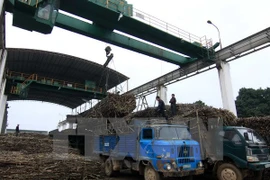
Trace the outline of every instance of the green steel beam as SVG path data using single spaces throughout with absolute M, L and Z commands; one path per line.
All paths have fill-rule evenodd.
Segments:
M 123 48 L 138 52 L 164 61 L 178 65 L 182 65 L 196 60 L 196 59 L 187 58 L 180 55 L 157 47 L 140 41 L 134 39 L 108 30 L 99 26 L 94 25 L 69 16 L 61 13 L 59 13 L 56 20 L 55 26 L 74 32 L 99 40 L 119 46 Z
M 71 90 L 84 93 L 90 93 L 102 95 L 106 95 L 106 92 L 104 91 L 102 92 L 89 89 L 85 89 L 80 87 L 74 87 L 64 86 L 57 81 L 55 81 L 52 83 L 51 81 L 43 80 L 45 81 L 35 80 L 30 80 L 26 82 L 24 86 L 22 86 L 22 82 L 26 81 L 24 80 L 26 79 L 19 76 L 7 76 L 7 79 L 12 80 L 14 82 L 18 82 L 17 85 L 17 86 L 20 91 L 25 89 L 32 85 L 33 83 L 38 84 L 54 87 L 63 89 L 67 90 Z

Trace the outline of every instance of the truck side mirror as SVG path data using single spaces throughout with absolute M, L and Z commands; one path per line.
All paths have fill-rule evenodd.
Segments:
M 246 141 L 250 140 L 247 132 L 244 132 L 244 137 Z

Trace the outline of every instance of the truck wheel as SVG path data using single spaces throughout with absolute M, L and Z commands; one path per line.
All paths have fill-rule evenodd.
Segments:
M 224 163 L 220 165 L 217 170 L 217 175 L 219 180 L 243 180 L 243 177 L 241 172 L 235 165 L 228 163 Z
M 144 179 L 147 180 L 160 180 L 161 178 L 160 179 L 160 174 L 157 172 L 155 170 L 151 165 L 149 165 L 145 167 L 144 174 Z
M 106 176 L 110 177 L 114 176 L 119 172 L 117 171 L 113 171 L 113 166 L 112 162 L 110 158 L 107 158 L 104 164 L 104 168 Z

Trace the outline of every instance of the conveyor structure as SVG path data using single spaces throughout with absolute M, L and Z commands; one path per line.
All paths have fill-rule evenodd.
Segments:
M 156 92 L 158 86 L 163 85 L 168 85 L 180 81 L 198 74 L 212 69 L 217 67 L 220 61 L 230 62 L 231 61 L 242 57 L 270 46 L 270 27 L 241 40 L 216 52 L 215 58 L 211 61 L 200 60 L 183 66 L 158 78 L 144 84 L 136 88 L 129 90 L 126 94 L 133 94 L 139 97 L 143 97 Z

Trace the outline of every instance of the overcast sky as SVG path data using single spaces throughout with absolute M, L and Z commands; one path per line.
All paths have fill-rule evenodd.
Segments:
M 270 26 L 269 16 L 270 0 L 264 0 L 251 1 L 241 0 L 188 0 L 169 0 L 165 1 L 149 0 L 128 0 L 135 8 L 176 26 L 184 30 L 201 37 L 205 35 L 209 38 L 212 38 L 214 43 L 218 41 L 218 34 L 216 29 L 205 22 L 210 19 L 220 30 L 223 47 L 227 46 L 257 32 Z M 26 48 L 45 50 L 67 54 L 90 60 L 102 64 L 106 61 L 104 48 L 108 45 L 112 47 L 114 55 L 114 59 L 110 67 L 130 77 L 129 84 L 130 89 L 138 86 L 173 70 L 177 69 L 177 66 L 143 55 L 83 36 L 54 27 L 52 34 L 46 35 L 17 28 L 12 26 L 12 15 L 7 13 L 6 32 L 7 47 Z M 71 109 L 58 105 L 44 102 L 22 101 L 13 101 L 9 102 L 8 123 L 8 128 L 15 128 L 16 124 L 20 124 L 21 129 L 48 130 L 55 129 L 59 120 L 64 120 L 66 115 L 72 113 Z M 270 74 L 269 70 L 270 64 L 270 48 L 265 49 L 242 58 L 230 63 L 234 97 L 236 97 L 240 88 L 244 87 L 251 88 L 264 88 L 269 87 L 270 79 Z M 168 96 L 172 93 L 176 94 L 177 101 L 180 103 L 191 103 L 201 99 L 207 104 L 218 108 L 222 106 L 217 70 L 215 69 L 210 71 L 177 83 L 168 86 Z M 153 106 L 154 104 L 154 99 L 150 97 L 147 102 Z

